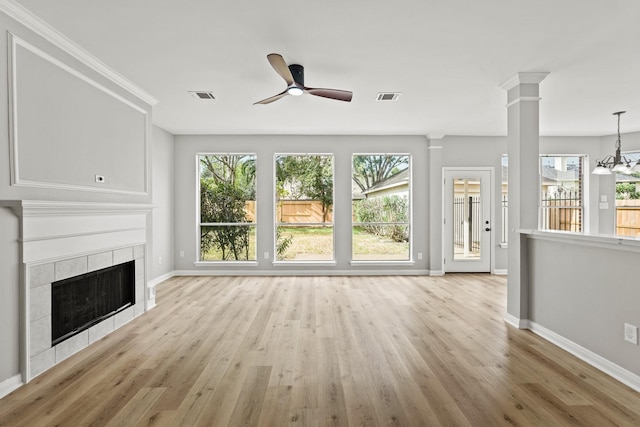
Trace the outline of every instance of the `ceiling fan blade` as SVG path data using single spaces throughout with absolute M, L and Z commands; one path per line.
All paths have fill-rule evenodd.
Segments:
M 294 82 L 292 74 L 289 68 L 281 55 L 273 53 L 266 56 L 269 62 L 276 71 L 286 82 L 287 86 L 291 86 Z
M 352 92 L 343 90 L 332 89 L 318 88 L 314 88 L 304 87 L 305 92 L 318 96 L 327 98 L 349 102 L 352 100 Z
M 260 104 L 268 104 L 280 99 L 288 94 L 287 90 L 286 90 L 281 93 L 271 97 L 262 100 L 254 103 L 253 105 Z

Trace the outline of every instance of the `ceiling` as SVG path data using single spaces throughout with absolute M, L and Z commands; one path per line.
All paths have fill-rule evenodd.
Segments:
M 153 123 L 175 134 L 347 134 L 506 135 L 506 93 L 499 86 L 520 72 L 545 71 L 551 72 L 541 84 L 541 135 L 608 135 L 616 133 L 614 111 L 629 111 L 622 119 L 622 132 L 640 131 L 640 24 L 640 2 L 636 0 L 322 0 L 265 0 L 261 1 L 179 0 L 15 0 L 89 52 L 160 101 L 153 109 Z M 351 90 L 354 94 L 351 103 L 311 96 L 287 97 L 265 106 L 252 103 L 283 91 L 286 85 L 267 62 L 266 54 L 280 53 L 288 63 L 304 64 L 306 86 Z M 377 92 L 402 92 L 397 102 L 375 102 Z M 215 101 L 199 100 L 189 95 L 188 90 L 213 91 Z

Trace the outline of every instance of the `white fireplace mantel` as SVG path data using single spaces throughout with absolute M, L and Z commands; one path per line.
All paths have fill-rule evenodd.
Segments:
M 0 206 L 11 208 L 19 219 L 20 232 L 19 236 L 21 272 L 20 276 L 21 356 L 21 369 L 23 382 L 27 382 L 40 373 L 145 312 L 155 304 L 155 295 L 147 287 L 147 245 L 152 205 L 136 204 L 45 201 L 0 201 Z M 47 294 L 50 302 L 51 282 L 64 278 L 97 270 L 131 260 L 136 261 L 136 303 L 125 311 L 90 328 L 85 334 L 74 337 L 55 346 L 46 343 L 50 338 L 50 314 L 47 310 Z

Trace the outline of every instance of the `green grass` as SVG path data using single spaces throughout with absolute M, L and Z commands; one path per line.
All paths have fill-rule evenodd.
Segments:
M 291 236 L 291 243 L 283 255 L 277 256 L 277 260 L 333 260 L 333 227 L 280 226 L 281 234 L 284 238 Z M 368 232 L 357 226 L 353 230 L 353 260 L 404 260 L 409 259 L 409 244 L 405 242 L 397 242 Z M 255 228 L 252 228 L 250 235 L 249 256 L 248 260 L 256 260 L 256 247 Z M 214 248 L 203 256 L 202 261 L 218 261 L 222 259 L 222 253 Z

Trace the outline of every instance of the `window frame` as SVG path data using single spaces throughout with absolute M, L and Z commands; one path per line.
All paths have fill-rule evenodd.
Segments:
M 238 265 L 243 264 L 258 265 L 258 202 L 254 199 L 254 222 L 212 223 L 204 223 L 201 221 L 202 217 L 201 210 L 201 157 L 206 156 L 252 156 L 256 164 L 256 171 L 258 167 L 258 156 L 256 152 L 197 152 L 195 157 L 196 169 L 196 241 L 196 258 L 195 265 L 203 265 L 220 264 L 224 263 Z M 249 226 L 253 228 L 255 237 L 254 246 L 254 258 L 245 260 L 203 260 L 201 251 L 202 247 L 201 235 L 203 227 L 228 226 Z M 256 178 L 254 185 L 254 190 L 257 200 L 258 189 L 258 182 Z
M 407 214 L 407 222 L 362 222 L 354 221 L 354 201 L 352 196 L 351 200 L 351 222 L 350 226 L 351 234 L 351 251 L 350 256 L 352 265 L 364 264 L 363 265 L 374 263 L 379 264 L 391 264 L 414 263 L 413 252 L 413 228 L 414 230 L 413 221 L 413 155 L 409 152 L 388 153 L 372 152 L 368 153 L 364 152 L 355 152 L 351 154 L 350 162 L 350 166 L 351 177 L 349 181 L 349 185 L 353 185 L 354 163 L 354 158 L 358 156 L 406 156 L 408 160 L 407 165 L 407 169 L 409 169 L 407 199 L 408 203 Z M 387 226 L 399 225 L 407 227 L 408 243 L 408 257 L 405 259 L 375 259 L 367 260 L 354 258 L 354 244 L 353 240 L 354 232 L 354 227 L 365 225 L 365 224 Z
M 618 213 L 619 208 L 625 208 L 632 207 L 635 205 L 627 206 L 618 206 L 617 190 L 617 186 L 619 183 L 617 177 L 618 173 L 612 172 L 615 174 L 614 185 L 614 209 L 615 207 L 614 224 L 615 236 L 623 238 L 638 238 L 638 235 L 634 236 L 629 234 L 618 234 L 619 225 L 618 223 L 619 211 Z M 626 156 L 629 160 L 634 161 L 640 159 L 640 150 L 632 150 L 630 151 L 622 152 L 622 155 Z M 627 174 L 620 174 L 623 175 L 629 175 Z M 622 200 L 628 200 L 626 199 L 619 199 Z M 633 228 L 631 227 L 625 227 L 628 228 Z
M 273 207 L 273 244 L 272 248 L 274 265 L 293 264 L 300 266 L 305 264 L 314 265 L 336 265 L 336 233 L 335 214 L 334 216 L 336 199 L 335 195 L 336 191 L 336 160 L 337 154 L 333 152 L 275 152 L 272 159 L 273 175 L 273 191 L 272 195 Z M 277 162 L 279 158 L 284 156 L 291 157 L 305 157 L 318 156 L 329 157 L 331 160 L 331 176 L 332 184 L 331 225 L 327 225 L 329 222 L 299 222 L 293 223 L 279 222 L 277 213 L 278 209 L 278 189 Z M 277 249 L 278 243 L 278 229 L 281 225 L 282 227 L 291 226 L 292 224 L 309 227 L 318 226 L 331 228 L 331 259 L 311 259 L 307 260 L 283 259 L 278 259 L 278 253 Z
M 538 178 L 539 182 L 538 189 L 538 229 L 544 231 L 559 231 L 576 234 L 584 234 L 587 230 L 588 223 L 587 221 L 588 215 L 587 210 L 588 176 L 585 172 L 589 157 L 585 154 L 540 154 L 538 162 L 539 171 Z M 551 200 L 549 199 L 543 199 L 543 179 L 544 181 L 543 171 L 544 167 L 543 162 L 543 158 L 579 158 L 581 163 L 579 167 L 578 181 L 578 185 L 580 196 L 580 206 L 570 205 L 557 206 L 562 209 L 574 209 L 579 206 L 580 218 L 580 230 L 578 231 L 549 228 L 543 228 L 543 221 L 544 217 L 543 210 L 550 207 L 544 205 L 544 200 Z M 565 199 L 568 200 L 577 200 L 575 199 Z

